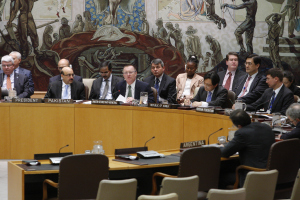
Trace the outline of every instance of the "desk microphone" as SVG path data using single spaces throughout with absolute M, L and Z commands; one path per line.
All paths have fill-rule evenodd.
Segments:
M 224 128 L 220 128 L 220 129 L 212 133 L 208 136 L 208 144 L 206 145 L 209 145 L 209 140 L 210 136 L 222 130 Z
M 62 149 L 69 146 L 68 143 L 67 145 L 60 148 L 59 151 L 59 155 L 61 150 Z
M 155 138 L 155 136 L 153 136 L 153 137 L 146 141 L 144 147 L 146 147 L 146 144 L 151 140 Z
M 269 98 L 269 100 L 264 102 L 260 104 L 255 107 L 255 113 L 253 114 L 256 114 L 257 108 L 262 105 L 269 102 L 270 100 Z

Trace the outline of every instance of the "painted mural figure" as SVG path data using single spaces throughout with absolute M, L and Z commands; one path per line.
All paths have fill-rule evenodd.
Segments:
M 63 11 L 63 13 L 65 13 L 66 5 L 68 0 L 57 0 L 58 5 L 57 3 L 58 7 L 57 5 L 57 15 L 56 13 L 57 17 L 61 18 L 60 17 L 59 13 L 61 8 Z M 61 6 L 62 4 L 63 6 L 64 7 Z
M 59 43 L 59 34 L 57 33 L 53 33 L 53 39 L 54 37 L 53 45 L 57 43 L 58 41 Z
M 130 20 L 129 16 L 126 15 L 125 18 L 125 23 L 122 24 L 120 28 L 126 29 L 127 30 L 132 31 L 131 25 L 129 24 L 129 20 Z
M 223 60 L 222 52 L 221 51 L 221 47 L 218 41 L 210 35 L 207 35 L 205 38 L 206 42 L 210 45 L 210 50 L 212 51 L 211 58 L 211 65 L 214 67 L 218 64 Z
M 275 68 L 279 68 L 283 70 L 283 66 L 282 68 L 279 52 L 279 37 L 281 30 L 281 28 L 279 24 L 278 23 L 281 19 L 281 15 L 277 13 L 273 13 L 268 16 L 267 16 L 265 20 L 268 25 L 268 29 L 269 47 L 269 51 L 270 57 L 272 61 L 274 69 Z M 285 12 L 281 14 L 283 15 L 287 12 L 285 10 Z M 272 18 L 272 21 L 269 19 Z
M 46 26 L 46 27 L 43 34 L 43 42 L 41 47 L 40 50 L 50 50 L 52 46 L 53 45 L 52 40 L 51 34 L 53 33 L 53 27 L 50 25 Z
M 84 26 L 84 31 L 89 31 L 96 30 L 99 23 L 99 20 L 94 20 L 92 23 L 91 19 L 91 15 L 89 11 L 84 11 L 83 15 L 85 19 Z
M 171 22 L 167 22 L 165 25 L 166 27 L 169 31 L 168 35 L 167 36 L 167 40 L 169 44 L 171 44 L 170 39 L 171 37 L 175 42 L 175 46 L 180 52 L 184 60 L 185 61 L 186 61 L 186 57 L 184 53 L 184 43 L 182 41 L 182 35 L 178 30 L 174 28 L 173 24 Z
M 60 40 L 64 39 L 65 38 L 70 37 L 72 34 L 70 30 L 70 26 L 68 25 L 68 21 L 64 16 L 61 20 L 61 24 L 63 25 L 59 28 L 59 34 Z
M 134 25 L 134 27 L 133 31 L 137 33 L 141 33 L 140 32 L 138 28 L 139 24 L 138 22 L 134 22 L 133 27 Z
M 162 18 L 158 18 L 156 21 L 156 24 L 158 28 L 157 27 L 157 32 L 155 33 L 152 29 L 152 33 L 153 37 L 162 39 L 163 40 L 166 42 L 169 40 L 167 38 L 168 34 L 166 30 L 163 25 L 163 21 Z
M 235 35 L 238 43 L 240 46 L 240 50 L 241 54 L 246 52 L 243 42 L 242 34 L 245 33 L 245 37 L 247 49 L 247 53 L 252 54 L 253 52 L 253 46 L 252 42 L 253 38 L 254 30 L 256 23 L 255 18 L 257 10 L 257 1 L 255 0 L 243 0 L 244 3 L 239 5 L 228 4 L 226 3 L 221 6 L 221 8 L 223 8 L 227 7 L 235 10 L 242 9 L 246 8 L 246 17 L 245 21 L 240 24 L 235 31 Z
M 0 0 L 0 21 L 2 21 L 2 16 L 4 8 L 6 1 L 7 0 Z
M 203 56 L 201 51 L 201 47 L 200 38 L 196 35 L 197 29 L 193 29 L 193 27 L 191 26 L 189 26 L 186 32 L 185 32 L 187 36 L 186 43 L 187 44 L 185 44 L 188 55 L 188 57 L 192 55 L 196 55 L 199 59 L 199 61 L 201 57 L 203 60 Z
M 142 34 L 146 34 L 149 35 L 149 23 L 146 18 L 146 14 L 145 11 L 141 11 L 140 14 L 140 19 L 142 22 L 141 29 L 140 33 Z
M 295 26 L 295 22 L 294 20 L 296 16 L 299 16 L 299 0 L 284 0 L 286 1 L 282 4 L 285 5 L 281 11 L 281 13 L 285 13 L 282 17 L 281 24 L 281 28 L 280 37 L 284 36 L 283 35 L 284 27 L 285 18 L 287 14 L 288 16 L 289 21 L 288 24 L 288 37 L 291 38 L 295 37 L 294 32 Z M 286 11 L 288 12 L 285 12 Z
M 13 0 L 15 1 L 11 1 L 10 10 L 10 15 L 9 19 L 7 23 L 7 27 L 12 27 L 12 22 L 15 18 L 19 10 L 21 12 L 20 13 L 18 17 L 18 31 L 20 38 L 21 49 L 21 53 L 23 57 L 27 57 L 29 53 L 29 49 L 27 37 L 30 36 L 35 55 L 39 53 L 38 52 L 39 41 L 35 23 L 31 12 L 33 8 L 35 0 Z
M 85 24 L 82 19 L 82 16 L 79 14 L 77 14 L 75 20 L 75 22 L 73 24 L 72 33 L 74 33 L 83 32 L 83 31 Z
M 113 60 L 117 58 L 117 56 L 118 56 L 123 52 L 116 53 L 116 52 L 115 48 L 110 45 L 112 44 L 108 44 L 108 48 L 103 52 L 99 52 L 98 57 L 101 60 Z
M 180 0 L 180 13 L 178 13 L 178 14 L 171 11 L 168 13 L 168 17 L 172 16 L 180 20 L 192 20 L 192 19 L 196 20 L 200 20 L 202 19 L 198 16 L 205 15 L 205 4 L 203 4 L 207 1 L 203 0 Z
M 221 26 L 222 24 L 224 29 L 226 26 L 226 20 L 218 16 L 215 12 L 215 0 L 206 0 L 206 4 L 207 10 L 206 9 L 207 15 L 206 13 L 206 18 L 213 21 L 216 25 L 217 24 L 218 29 L 221 29 Z
M 211 54 L 210 52 L 206 52 L 206 57 L 205 55 L 204 61 L 200 68 L 200 72 L 206 72 L 206 67 L 212 67 L 208 64 L 210 64 Z

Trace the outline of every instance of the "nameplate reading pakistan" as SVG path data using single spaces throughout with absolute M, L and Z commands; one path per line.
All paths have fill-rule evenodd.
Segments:
M 42 103 L 42 99 L 38 98 L 13 98 L 12 101 L 14 103 Z
M 43 101 L 45 101 L 45 103 L 49 103 L 60 104 L 73 104 L 73 99 L 59 99 L 47 98 Z

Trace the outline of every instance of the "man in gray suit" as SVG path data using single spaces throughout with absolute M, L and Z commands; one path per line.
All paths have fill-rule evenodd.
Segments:
M 99 67 L 100 69 L 100 71 L 101 77 L 97 79 L 93 82 L 89 98 L 90 100 L 93 99 L 113 99 L 113 92 L 112 92 L 114 88 L 117 83 L 123 80 L 123 78 L 116 76 L 112 74 L 112 66 L 109 60 L 104 62 L 102 62 Z

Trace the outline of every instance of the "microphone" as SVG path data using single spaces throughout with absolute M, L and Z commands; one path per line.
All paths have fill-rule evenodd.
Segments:
M 269 98 L 269 100 L 264 102 L 260 104 L 255 107 L 255 113 L 253 114 L 256 114 L 257 108 L 262 105 L 269 102 L 270 100 Z
M 153 137 L 146 141 L 144 147 L 146 147 L 146 144 L 151 140 L 155 138 L 155 136 L 153 136 Z
M 222 130 L 224 128 L 220 128 L 220 129 L 212 133 L 208 136 L 208 144 L 206 145 L 209 145 L 209 139 L 211 136 L 212 135 Z
M 62 149 L 69 146 L 68 143 L 67 145 L 60 148 L 59 151 L 59 155 L 61 150 Z

